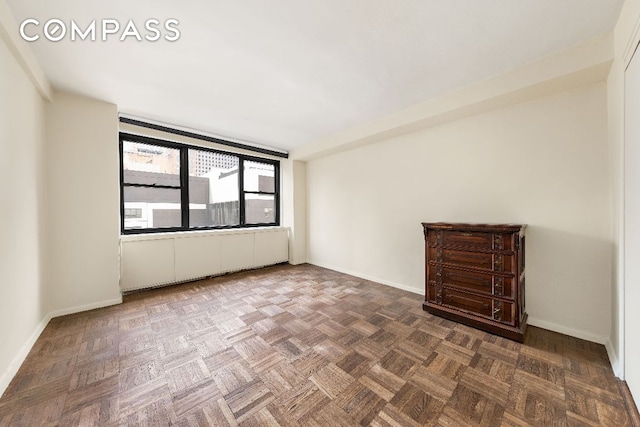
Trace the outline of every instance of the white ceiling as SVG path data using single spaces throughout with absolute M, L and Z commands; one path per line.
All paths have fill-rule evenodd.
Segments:
M 123 26 L 132 18 L 144 38 L 146 19 L 178 19 L 179 41 L 138 42 L 133 36 L 122 42 L 114 35 L 107 41 L 70 41 L 68 37 L 55 44 L 42 37 L 30 46 L 53 86 L 117 104 L 120 112 L 223 136 L 284 149 L 292 149 L 399 110 L 438 95 L 495 76 L 613 29 L 623 0 L 234 0 L 119 0 L 99 1 L 77 0 L 6 0 L 19 24 L 26 18 L 37 18 L 42 24 L 52 18 L 59 18 L 69 26 L 72 19 L 83 29 L 94 19 L 116 18 Z M 32 26 L 29 33 L 43 33 Z

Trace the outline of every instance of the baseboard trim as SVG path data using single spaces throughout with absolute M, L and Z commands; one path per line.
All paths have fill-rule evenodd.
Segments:
M 623 380 L 622 369 L 621 363 L 610 339 L 607 339 L 605 345 L 614 375 L 619 379 Z
M 49 313 L 49 319 L 66 315 L 73 314 L 81 312 L 109 306 L 114 305 L 121 304 L 123 300 L 121 294 L 119 297 L 112 299 L 84 305 L 73 307 L 66 309 L 59 310 Z
M 122 303 L 122 295 L 121 297 L 94 303 L 51 312 L 45 315 L 27 340 L 20 349 L 6 370 L 0 377 L 0 397 L 4 394 L 11 381 L 15 376 L 35 343 L 48 324 L 50 320 L 56 317 L 62 316 L 118 304 Z
M 363 279 L 382 284 L 410 292 L 415 294 L 424 295 L 424 288 L 418 289 L 413 287 L 386 280 L 376 277 L 363 274 L 359 272 L 341 268 L 327 264 L 313 261 L 308 261 L 309 264 L 328 269 L 353 276 Z
M 608 340 L 608 337 L 596 335 L 588 332 L 557 324 L 556 323 L 543 320 L 533 317 L 529 313 L 528 324 L 530 325 L 538 327 L 556 332 L 599 344 L 605 345 Z
M 51 319 L 51 315 L 47 314 L 38 324 L 30 336 L 20 349 L 14 358 L 0 378 L 0 397 L 4 394 L 11 381 L 15 376 L 35 343 Z

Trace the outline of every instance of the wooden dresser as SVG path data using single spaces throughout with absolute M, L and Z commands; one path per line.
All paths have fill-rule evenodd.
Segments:
M 426 293 L 423 308 L 430 313 L 440 316 L 499 335 L 522 342 L 524 337 L 527 318 L 525 307 L 525 225 L 503 224 L 427 223 L 423 223 L 426 258 Z

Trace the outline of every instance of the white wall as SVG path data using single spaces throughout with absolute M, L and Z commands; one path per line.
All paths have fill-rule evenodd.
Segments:
M 513 222 L 528 224 L 527 255 L 527 309 L 531 324 L 604 343 L 609 335 L 611 319 L 611 222 L 605 86 L 601 83 L 581 87 L 392 139 L 308 162 L 307 169 L 310 262 L 421 293 L 424 289 L 424 242 L 420 223 L 424 221 Z
M 640 37 L 640 0 L 626 0 L 624 4 L 614 32 L 615 38 L 615 59 L 607 80 L 609 137 L 610 145 L 610 159 L 614 173 L 611 177 L 614 238 L 612 299 L 612 327 L 610 333 L 611 344 L 609 352 L 613 367 L 617 375 L 625 378 L 637 402 L 640 397 L 640 375 L 637 362 L 640 358 L 637 329 L 640 325 L 635 307 L 640 303 L 637 296 L 637 284 L 624 277 L 626 268 L 634 268 L 628 261 L 635 262 L 625 251 L 625 247 L 637 245 L 636 237 L 630 236 L 625 224 L 624 214 L 625 206 L 633 201 L 625 199 L 625 192 L 629 193 L 629 188 L 625 189 L 625 173 L 631 172 L 640 167 L 637 159 L 633 159 L 628 151 L 631 141 L 625 141 L 625 119 L 625 103 L 631 101 L 628 96 L 640 96 L 637 92 L 625 87 L 625 71 Z
M 42 260 L 44 247 L 41 219 L 43 208 L 43 180 L 44 102 L 36 89 L 9 49 L 4 40 L 0 38 L 0 120 L 0 234 L 2 241 L 0 252 L 0 393 L 1 395 L 43 327 L 42 322 L 46 312 L 44 300 Z
M 50 311 L 57 315 L 121 302 L 119 283 L 119 167 L 117 106 L 71 94 L 55 92 L 55 101 L 47 106 L 46 116 L 47 136 L 47 166 L 46 187 L 48 207 L 46 227 L 48 231 L 48 276 L 47 299 Z
M 307 227 L 306 204 L 306 163 L 301 161 L 286 159 L 281 161 L 281 221 L 282 225 L 289 228 L 289 262 L 295 265 L 307 262 Z

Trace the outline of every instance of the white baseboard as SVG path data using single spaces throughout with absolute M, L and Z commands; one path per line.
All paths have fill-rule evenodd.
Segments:
M 117 298 L 107 300 L 75 307 L 59 310 L 49 313 L 49 319 L 62 316 L 81 312 L 109 306 L 114 305 L 121 304 L 123 300 L 122 299 L 122 294 Z
M 406 285 L 382 279 L 377 277 L 366 275 L 362 273 L 341 268 L 323 263 L 313 261 L 309 261 L 308 263 L 319 267 L 325 268 L 360 278 L 389 286 L 410 292 L 415 294 L 424 295 L 424 288 L 417 289 Z
M 16 374 L 42 332 L 44 330 L 51 318 L 50 314 L 47 314 L 38 324 L 30 336 L 20 349 L 17 354 L 7 368 L 0 377 L 0 397 L 4 392 Z
M 122 295 L 118 298 L 99 302 L 51 312 L 45 315 L 27 340 L 20 349 L 8 367 L 0 377 L 0 397 L 3 394 L 16 374 L 39 337 L 51 319 L 61 316 L 122 303 Z
M 607 339 L 605 345 L 612 368 L 615 376 L 620 379 L 624 380 L 621 364 L 617 353 L 610 340 L 611 339 Z

